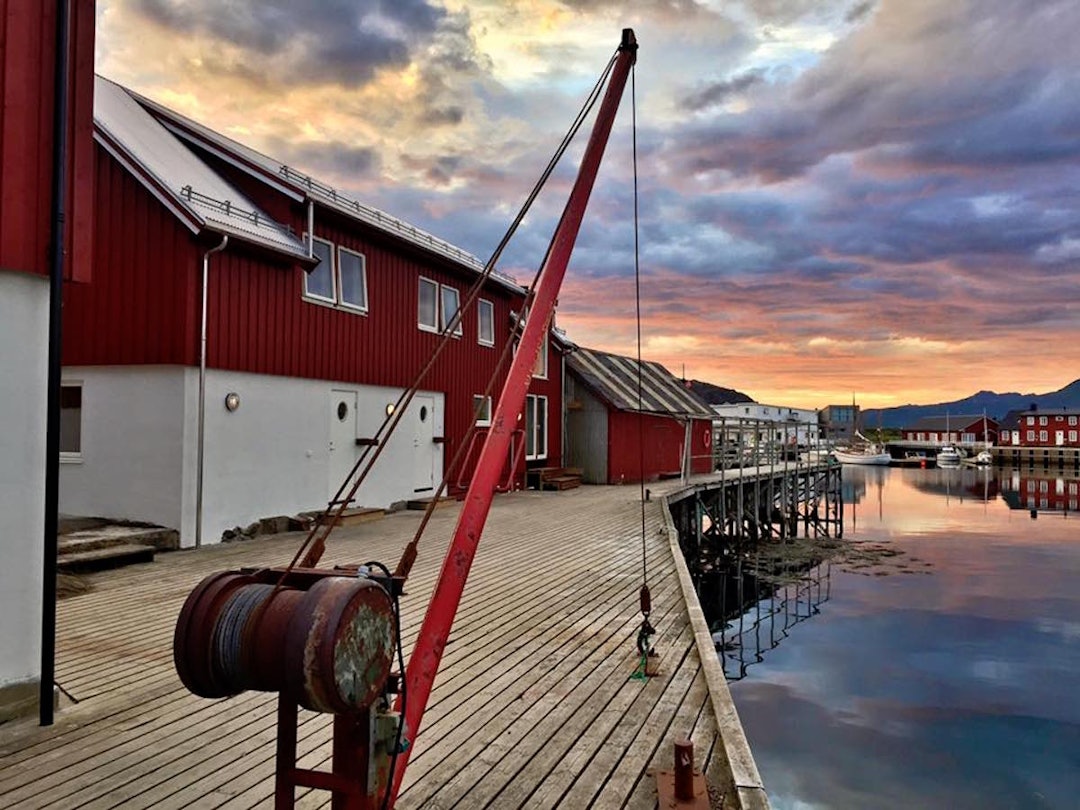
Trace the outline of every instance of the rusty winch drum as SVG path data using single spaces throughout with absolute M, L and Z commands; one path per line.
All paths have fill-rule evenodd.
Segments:
M 246 690 L 280 692 L 308 710 L 333 713 L 351 713 L 370 707 L 384 691 L 393 661 L 396 627 L 391 596 L 381 584 L 363 576 L 344 576 L 342 571 L 294 570 L 286 575 L 282 586 L 274 590 L 284 571 L 265 569 L 257 571 L 220 572 L 207 577 L 190 593 L 177 620 L 173 647 L 176 669 L 184 685 L 196 695 L 209 698 L 228 697 Z

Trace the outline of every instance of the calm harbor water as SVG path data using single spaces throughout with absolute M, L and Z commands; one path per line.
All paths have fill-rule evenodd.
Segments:
M 732 692 L 774 808 L 1080 808 L 1080 512 L 1073 514 L 1080 475 L 1045 471 L 904 469 L 844 467 L 846 540 L 886 544 L 905 553 L 870 569 L 841 563 L 819 566 L 802 584 L 773 591 L 727 624 L 724 661 Z

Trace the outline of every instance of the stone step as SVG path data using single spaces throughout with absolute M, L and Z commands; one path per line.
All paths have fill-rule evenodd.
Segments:
M 122 543 L 78 551 L 62 552 L 58 559 L 58 570 L 69 573 L 95 571 L 118 567 L 139 562 L 152 562 L 157 549 L 153 546 L 140 544 Z
M 58 540 L 60 554 L 80 552 L 121 545 L 139 545 L 148 546 L 158 550 L 173 550 L 179 548 L 179 533 L 175 530 L 157 526 L 121 524 L 109 524 L 103 526 L 76 531 L 61 535 Z

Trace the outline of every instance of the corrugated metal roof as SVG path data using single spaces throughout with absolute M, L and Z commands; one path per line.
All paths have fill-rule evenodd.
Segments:
M 123 151 L 119 158 L 144 175 L 141 179 L 151 181 L 151 190 L 159 196 L 164 192 L 170 197 L 165 203 L 176 212 L 185 214 L 197 230 L 205 227 L 300 258 L 308 258 L 306 245 L 205 164 L 140 105 L 124 87 L 98 76 L 95 83 L 94 106 L 95 124 L 107 145 Z
M 633 358 L 578 347 L 565 357 L 568 367 L 611 406 L 623 411 L 667 414 L 712 419 L 715 414 L 709 407 L 659 363 L 645 361 L 641 365 L 642 387 L 640 408 L 638 397 L 638 361 Z
M 337 189 L 158 103 L 146 97 L 132 93 L 140 104 L 157 116 L 170 131 L 185 139 L 194 138 L 206 145 L 211 145 L 226 157 L 239 158 L 241 164 L 260 169 L 263 177 L 293 190 L 302 198 L 310 198 L 325 206 L 377 229 L 451 260 L 476 273 L 483 272 L 484 263 L 474 255 L 407 222 L 354 199 Z M 492 279 L 520 293 L 523 289 L 512 276 L 496 271 L 492 275 Z

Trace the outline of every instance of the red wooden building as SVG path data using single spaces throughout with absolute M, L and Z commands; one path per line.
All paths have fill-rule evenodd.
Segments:
M 998 440 L 999 423 L 992 418 L 981 415 L 949 415 L 922 418 L 911 426 L 902 428 L 903 439 L 909 441 L 935 443 L 996 444 Z
M 1080 447 L 1080 409 L 1063 409 L 1038 409 L 1023 411 L 1017 415 L 1017 422 L 1011 433 L 1014 446 L 1029 447 Z
M 566 409 L 567 465 L 583 469 L 585 482 L 619 484 L 677 476 L 683 473 L 707 473 L 712 471 L 712 433 L 713 411 L 660 364 L 647 362 L 641 364 L 642 386 L 640 404 L 638 396 L 638 364 L 637 359 L 571 346 L 567 358 Z
M 63 511 L 147 520 L 180 529 L 182 543 L 215 542 L 226 529 L 266 516 L 324 507 L 386 417 L 388 408 L 421 368 L 483 268 L 476 259 L 455 247 L 110 82 L 99 78 L 95 98 L 96 219 L 93 283 L 66 290 L 65 384 L 80 408 L 68 414 L 62 494 Z M 505 276 L 487 280 L 477 302 L 465 310 L 453 336 L 358 495 L 357 505 L 382 507 L 433 492 L 479 409 L 481 426 L 491 407 L 482 397 L 512 328 L 511 312 L 524 304 L 524 290 Z M 561 465 L 561 353 L 547 341 L 530 388 L 520 436 L 525 458 L 511 480 L 523 481 L 525 464 Z M 199 385 L 201 349 L 205 345 L 205 380 Z M 200 410 L 205 438 L 198 441 Z
M 46 460 L 46 431 L 51 249 L 55 224 L 53 188 L 57 170 L 63 168 L 65 180 L 63 275 L 85 281 L 88 271 L 92 182 L 92 102 L 94 42 L 94 5 L 92 0 L 75 0 L 68 4 L 68 27 L 59 32 L 58 3 L 39 0 L 3 0 L 0 4 L 0 222 L 0 512 L 4 517 L 2 548 L 8 563 L 0 568 L 0 721 L 35 707 L 40 674 Z M 67 142 L 62 155 L 54 131 L 59 107 Z M 62 57 L 67 61 L 66 92 L 58 92 L 58 72 Z

